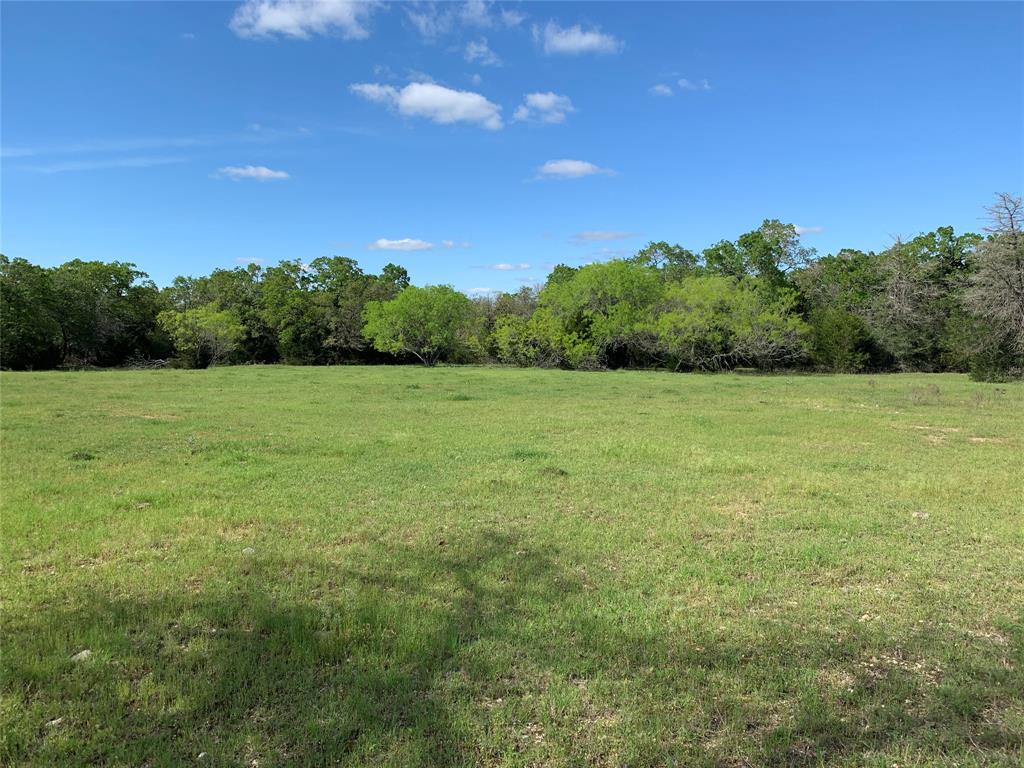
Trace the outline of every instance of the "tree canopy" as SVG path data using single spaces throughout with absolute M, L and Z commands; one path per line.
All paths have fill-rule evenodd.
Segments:
M 579 266 L 556 265 L 543 284 L 472 299 L 448 286 L 413 287 L 404 267 L 387 263 L 377 275 L 366 273 L 353 259 L 337 256 L 217 270 L 204 277 L 181 276 L 161 290 L 131 263 L 72 260 L 51 269 L 0 256 L 0 365 L 15 369 L 124 365 L 136 360 L 173 357 L 176 364 L 199 367 L 222 363 L 332 364 L 417 361 L 426 365 L 473 360 L 573 368 L 661 367 L 676 370 L 721 370 L 745 365 L 762 369 L 969 371 L 978 378 L 997 379 L 1024 373 L 1024 213 L 1020 198 L 1001 193 L 990 210 L 990 223 L 983 234 L 958 233 L 946 225 L 893 244 L 878 253 L 846 248 L 820 257 L 802 244 L 796 227 L 771 218 L 733 240 L 722 240 L 701 250 L 654 240 L 630 257 Z

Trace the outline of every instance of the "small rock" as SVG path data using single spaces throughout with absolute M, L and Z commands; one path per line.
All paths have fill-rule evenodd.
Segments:
M 202 761 L 206 760 L 208 757 L 208 753 L 204 751 L 205 752 L 200 752 L 197 757 L 197 760 Z
M 91 658 L 92 654 L 92 650 L 85 649 L 73 655 L 71 658 L 73 661 L 80 662 L 85 661 Z
M 245 547 L 242 551 L 243 554 L 247 555 L 251 555 L 255 554 L 255 549 L 251 547 Z
M 49 727 L 54 727 L 58 726 L 63 722 L 64 718 L 62 716 L 47 722 L 46 725 Z
M 911 514 L 914 519 L 928 519 L 930 515 L 928 512 L 916 511 Z

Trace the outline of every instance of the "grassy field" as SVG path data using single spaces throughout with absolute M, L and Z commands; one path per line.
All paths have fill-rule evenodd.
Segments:
M 504 766 L 1021 765 L 1024 752 L 1024 385 L 983 385 L 952 375 L 754 377 L 481 369 L 251 367 L 195 371 L 2 374 L 2 684 L 0 760 L 4 765 L 215 766 Z

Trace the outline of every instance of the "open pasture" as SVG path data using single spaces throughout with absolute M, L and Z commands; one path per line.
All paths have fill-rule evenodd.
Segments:
M 1024 385 L 980 385 L 958 375 L 820 376 L 677 375 L 639 372 L 580 373 L 521 369 L 377 367 L 296 368 L 267 366 L 188 371 L 2 374 L 2 678 L 0 761 L 3 765 L 210 766 L 505 766 L 1020 765 L 1024 738 Z

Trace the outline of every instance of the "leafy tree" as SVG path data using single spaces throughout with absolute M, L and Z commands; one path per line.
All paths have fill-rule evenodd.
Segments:
M 613 260 L 608 262 L 586 265 L 554 282 L 549 281 L 539 294 L 539 311 L 544 310 L 535 326 L 541 340 L 563 358 L 565 364 L 575 367 L 647 365 L 657 358 L 657 352 L 652 327 L 654 309 L 664 287 L 655 269 L 627 260 Z
M 0 254 L 0 367 L 19 369 L 48 368 L 59 364 L 61 357 L 61 330 L 56 318 L 58 312 L 49 271 L 19 258 L 11 260 Z
M 658 317 L 656 326 L 659 339 L 678 369 L 719 370 L 742 365 L 752 365 L 767 369 L 799 363 L 805 358 L 808 327 L 795 311 L 797 296 L 793 290 L 770 290 L 763 280 L 751 278 L 736 279 L 720 275 L 689 277 L 668 289 L 663 310 Z
M 794 224 L 784 224 L 776 219 L 765 219 L 759 228 L 740 236 L 735 243 L 723 240 L 704 250 L 702 258 L 708 270 L 720 275 L 733 277 L 752 276 L 763 278 L 765 286 L 773 288 L 787 286 L 792 275 L 809 264 L 814 256 L 814 250 L 802 246 Z
M 641 265 L 657 269 L 664 280 L 671 281 L 677 281 L 693 273 L 699 268 L 697 255 L 677 244 L 672 246 L 665 241 L 649 242 L 646 247 L 640 250 L 631 260 Z
M 814 255 L 814 251 L 801 245 L 795 226 L 791 224 L 784 224 L 776 219 L 766 219 L 758 229 L 743 235 L 736 241 L 742 254 L 747 273 L 763 278 L 770 286 L 781 286 L 787 284 L 789 276 L 795 271 L 807 265 Z
M 478 347 L 478 318 L 470 301 L 465 295 L 446 285 L 421 287 L 408 286 L 390 301 L 372 301 L 367 304 L 364 313 L 365 324 L 363 333 L 379 351 L 413 355 L 426 366 L 432 366 L 443 360 L 451 360 Z
M 156 316 L 163 304 L 158 289 L 133 264 L 117 262 L 108 263 L 73 260 L 50 271 L 54 304 L 60 309 L 55 315 L 60 331 L 62 362 L 106 365 L 116 365 L 133 356 L 148 356 L 155 342 Z
M 300 261 L 282 261 L 276 266 L 267 268 L 263 274 L 261 301 L 261 316 L 274 335 L 279 355 L 285 362 L 299 364 L 314 364 L 327 361 L 325 342 L 330 332 L 327 318 L 312 289 L 313 275 Z
M 706 268 L 712 272 L 724 276 L 741 277 L 747 274 L 747 266 L 742 252 L 736 244 L 727 240 L 723 240 L 703 250 L 702 257 Z
M 391 292 L 394 295 L 410 285 L 410 279 L 407 270 L 403 267 L 389 263 L 384 266 L 378 279 L 378 284 L 390 286 Z
M 862 318 L 838 306 L 832 305 L 811 312 L 809 317 L 812 361 L 819 368 L 839 372 L 859 372 L 875 366 L 879 357 L 870 329 Z
M 171 338 L 180 357 L 190 367 L 200 368 L 215 365 L 225 360 L 236 348 L 244 336 L 244 330 L 236 315 L 231 310 L 218 310 L 213 304 L 182 310 L 166 310 L 158 315 L 158 321 Z
M 275 333 L 262 312 L 263 282 L 263 270 L 258 264 L 250 265 L 229 270 L 217 269 L 206 279 L 202 290 L 196 292 L 206 300 L 202 304 L 211 303 L 219 310 L 231 311 L 236 315 L 244 330 L 235 351 L 231 354 L 233 360 L 245 362 L 275 362 L 278 358 Z
M 511 365 L 530 366 L 538 363 L 542 353 L 542 346 L 533 332 L 528 318 L 515 314 L 505 314 L 496 318 L 491 337 L 491 350 L 498 361 Z

